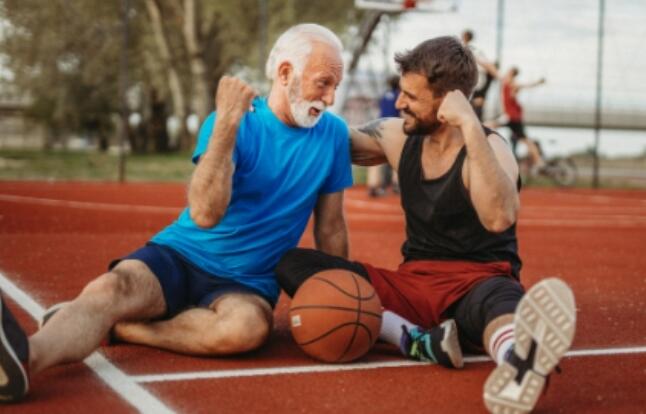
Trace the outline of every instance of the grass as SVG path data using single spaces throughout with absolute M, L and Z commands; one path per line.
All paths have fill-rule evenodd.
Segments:
M 86 180 L 109 181 L 118 180 L 118 156 L 106 153 L 90 152 L 60 151 L 8 150 L 0 150 L 0 179 L 31 180 Z M 170 153 L 168 154 L 133 155 L 126 156 L 126 180 L 131 181 L 187 181 L 193 169 L 193 165 L 190 160 L 190 153 Z
M 0 180 L 77 180 L 116 181 L 118 177 L 118 156 L 109 153 L 70 151 L 10 150 L 0 148 Z M 126 155 L 126 181 L 164 181 L 187 182 L 193 170 L 193 165 L 190 160 L 191 152 L 135 155 Z M 602 159 L 600 163 L 602 168 L 619 169 L 638 171 L 646 171 L 646 155 L 622 159 Z M 601 186 L 608 188 L 646 188 L 646 174 L 639 177 L 622 176 L 610 177 L 601 175 Z M 360 184 L 365 183 L 365 168 L 353 166 L 354 183 Z M 590 168 L 592 158 L 577 155 L 573 157 L 578 168 Z M 527 184 L 531 186 L 548 187 L 553 185 L 550 181 L 539 177 Z M 591 177 L 580 177 L 576 187 L 591 187 Z

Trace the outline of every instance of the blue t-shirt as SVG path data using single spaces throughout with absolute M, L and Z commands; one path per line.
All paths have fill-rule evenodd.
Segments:
M 223 218 L 215 227 L 204 229 L 199 227 L 190 219 L 189 208 L 184 209 L 177 220 L 152 238 L 152 242 L 171 247 L 196 266 L 211 274 L 235 280 L 260 292 L 275 303 L 280 291 L 273 271 L 281 256 L 288 250 L 297 246 L 320 194 L 338 192 L 352 185 L 348 127 L 342 119 L 328 112 L 324 112 L 318 123 L 313 128 L 292 128 L 281 122 L 268 107 L 266 98 L 255 98 L 254 103 L 255 111 L 246 113 L 241 122 L 233 155 L 235 170 L 233 175 L 231 200 Z M 192 160 L 196 163 L 206 150 L 213 131 L 216 115 L 212 112 L 201 127 Z

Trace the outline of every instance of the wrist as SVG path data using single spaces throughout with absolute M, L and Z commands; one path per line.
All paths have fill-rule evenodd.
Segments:
M 474 116 L 468 116 L 460 122 L 460 128 L 464 134 L 465 133 L 475 130 L 482 130 L 481 124 L 478 118 Z M 470 134 L 466 134 L 464 135 L 468 135 Z

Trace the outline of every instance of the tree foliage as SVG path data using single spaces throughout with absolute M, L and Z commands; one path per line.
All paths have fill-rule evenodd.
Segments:
M 316 22 L 327 26 L 338 33 L 343 33 L 348 26 L 356 23 L 358 17 L 351 0 L 328 0 L 321 2 L 290 0 L 130 0 L 127 16 L 129 33 L 128 56 L 129 110 L 141 113 L 145 122 L 138 131 L 129 131 L 133 148 L 143 151 L 152 147 L 166 149 L 165 117 L 171 114 L 183 121 L 188 114 L 195 113 L 202 119 L 213 107 L 213 96 L 218 81 L 222 74 L 245 68 L 257 82 L 263 77 L 260 70 L 271 45 L 280 33 L 293 24 L 304 22 Z M 80 0 L 0 0 L 0 16 L 7 24 L 0 42 L 0 50 L 13 77 L 12 82 L 31 98 L 30 114 L 48 126 L 52 142 L 73 133 L 87 135 L 90 131 L 109 134 L 115 124 L 114 116 L 122 110 L 119 86 L 119 67 L 122 51 L 122 14 L 124 1 Z M 192 145 L 184 127 L 178 144 L 185 148 Z M 268 16 L 264 25 L 261 19 L 263 15 Z

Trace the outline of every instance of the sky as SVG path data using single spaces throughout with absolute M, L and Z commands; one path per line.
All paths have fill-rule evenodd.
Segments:
M 512 64 L 520 68 L 519 81 L 532 81 L 543 77 L 548 81 L 540 87 L 522 92 L 520 99 L 530 120 L 532 112 L 546 109 L 571 114 L 575 112 L 589 118 L 593 116 L 596 100 L 599 5 L 601 0 L 502 0 L 505 4 L 501 67 L 504 73 Z M 646 55 L 643 51 L 643 43 L 646 39 L 646 0 L 605 0 L 605 39 L 603 45 L 604 56 L 602 74 L 602 103 L 604 111 L 618 113 L 633 119 L 643 119 L 646 126 Z M 467 27 L 475 33 L 474 43 L 491 61 L 496 58 L 498 0 L 453 0 L 459 5 L 455 13 L 438 13 L 406 12 L 389 24 L 381 24 L 366 55 L 359 66 L 360 70 L 383 72 L 387 60 L 389 72 L 395 73 L 392 57 L 395 52 L 407 50 L 426 39 L 442 35 L 458 35 Z M 611 154 L 641 153 L 646 146 L 646 130 L 634 133 L 614 134 L 617 138 L 603 140 L 602 149 Z M 590 134 L 574 133 L 574 137 L 558 147 L 578 150 L 591 145 Z M 0 78 L 8 75 L 0 63 Z M 0 20 L 0 36 L 4 24 Z M 452 0 L 434 0 L 445 3 Z
M 521 68 L 520 79 L 529 81 L 544 77 L 548 83 L 525 97 L 526 103 L 558 103 L 563 106 L 573 104 L 593 108 L 596 97 L 598 12 L 599 0 L 505 0 L 502 64 L 503 72 L 513 64 Z M 603 77 L 603 101 L 609 108 L 646 113 L 646 54 L 639 52 L 646 35 L 646 0 L 606 0 L 606 8 Z M 443 35 L 458 35 L 466 28 L 472 29 L 476 36 L 474 42 L 491 60 L 495 59 L 496 46 L 497 0 L 456 0 L 459 5 L 458 12 L 437 14 L 416 12 L 406 13 L 391 25 L 390 53 L 409 49 L 427 38 Z M 370 66 L 383 68 L 383 33 L 375 33 L 378 43 L 371 46 Z
M 505 5 L 501 67 L 503 73 L 512 65 L 520 67 L 519 82 L 544 78 L 548 81 L 540 87 L 523 91 L 519 97 L 530 118 L 532 111 L 547 109 L 593 117 L 596 102 L 599 0 L 503 0 Z M 602 77 L 602 106 L 604 111 L 618 113 L 633 119 L 646 120 L 646 55 L 643 51 L 643 43 L 646 39 L 646 0 L 606 0 Z M 380 71 L 384 69 L 384 50 L 390 57 L 395 52 L 410 49 L 425 39 L 442 35 L 458 35 L 467 27 L 475 33 L 474 44 L 491 60 L 496 59 L 497 21 L 498 0 L 457 0 L 458 12 L 436 14 L 417 12 L 407 12 L 390 24 L 390 42 L 385 42 L 387 25 L 382 25 L 360 68 Z M 646 131 L 633 134 L 615 134 L 618 138 L 609 145 L 602 142 L 602 149 L 612 154 L 642 152 L 646 145 Z M 576 133 L 577 148 L 591 145 L 591 139 Z M 389 71 L 395 72 L 391 57 Z

